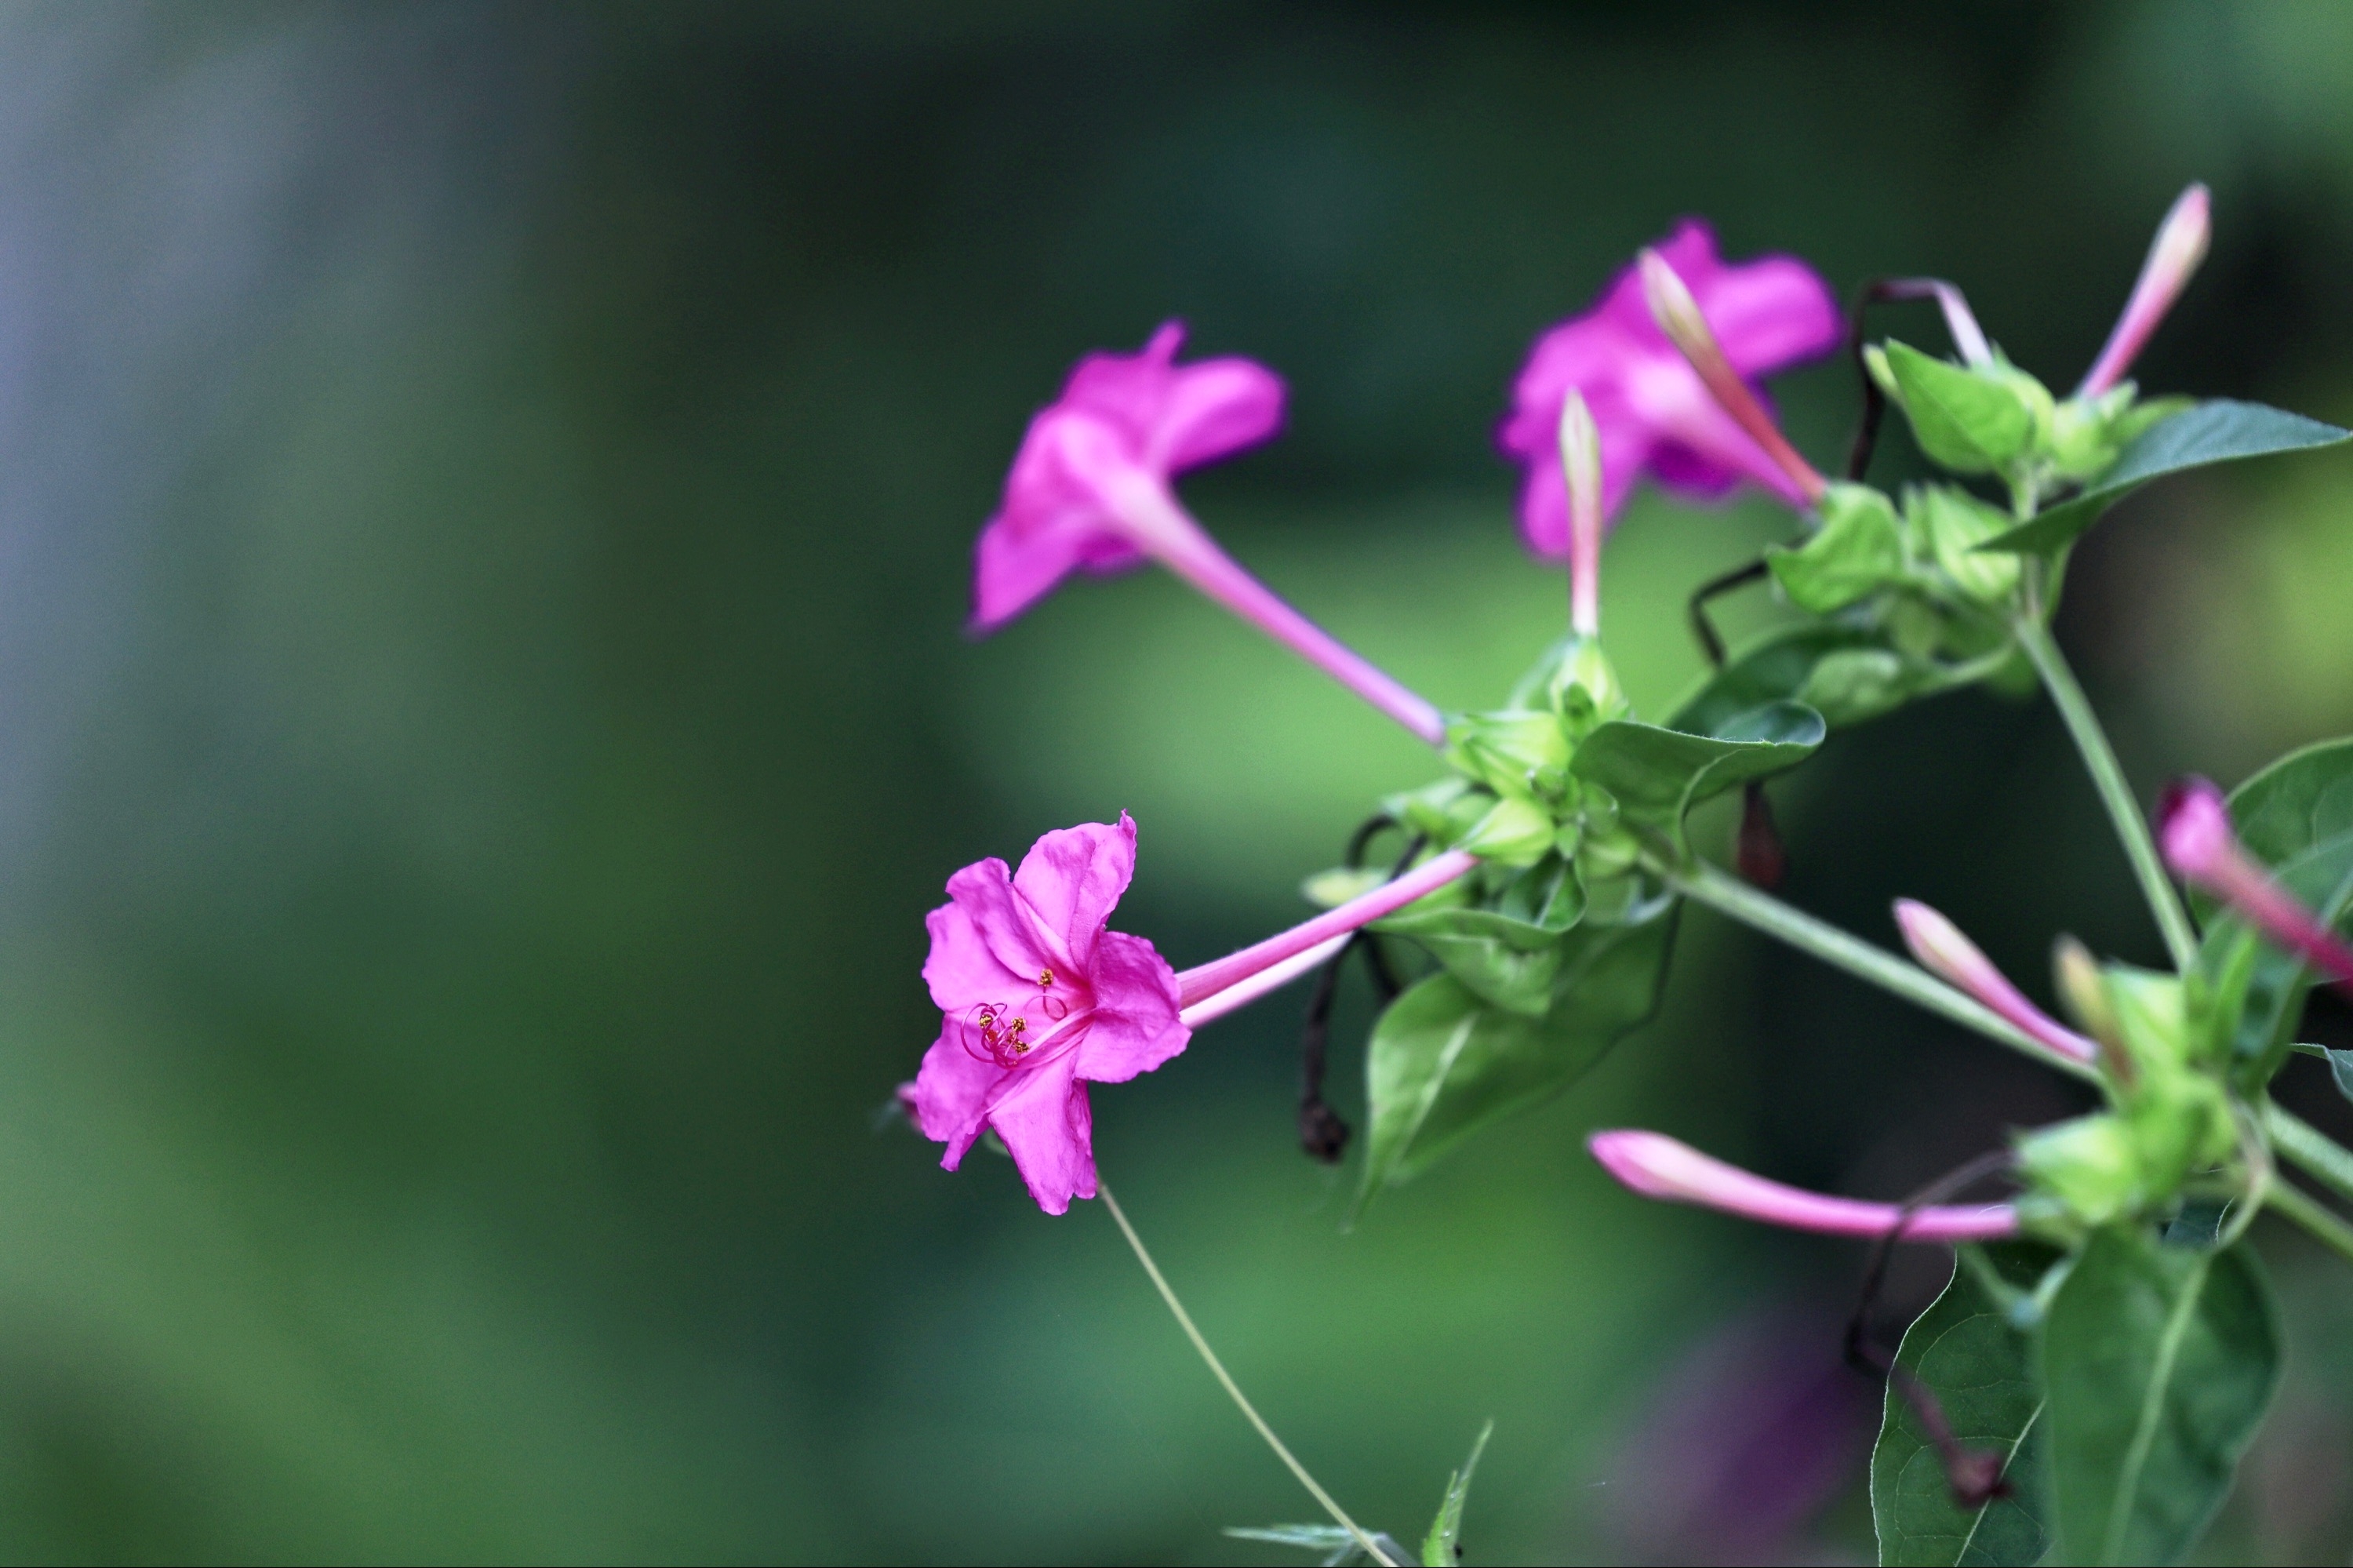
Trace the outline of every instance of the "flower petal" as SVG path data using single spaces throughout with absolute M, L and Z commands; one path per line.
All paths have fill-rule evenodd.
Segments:
M 986 1118 L 1004 1141 L 1033 1198 L 1047 1213 L 1065 1213 L 1073 1197 L 1095 1197 L 1096 1177 L 1091 1145 L 1092 1118 L 1085 1089 L 1075 1078 L 1076 1053 L 1068 1053 L 1008 1075 Z
M 1153 445 L 1154 433 L 1165 417 L 1176 375 L 1172 363 L 1186 336 L 1182 323 L 1172 320 L 1162 324 L 1140 352 L 1132 355 L 1101 351 L 1085 355 L 1070 374 L 1056 410 L 1085 413 L 1102 418 L 1120 433 L 1131 455 L 1140 455 Z
M 1845 330 L 1835 301 L 1820 277 L 1795 257 L 1771 256 L 1721 270 L 1712 289 L 1694 291 L 1729 362 L 1744 378 L 1752 379 L 1831 352 L 1840 344 Z
M 1122 1082 L 1159 1066 L 1185 1049 L 1191 1032 L 1179 1019 L 1179 990 L 1174 971 L 1147 939 L 1107 930 L 1100 938 L 1092 971 L 1095 1010 L 1077 1052 L 1079 1077 L 1092 1082 Z
M 1062 958 L 1041 944 L 1033 916 L 1017 897 L 1003 861 L 990 857 L 958 870 L 946 883 L 951 903 L 926 916 L 934 944 L 923 970 L 935 1004 L 953 1018 L 980 1001 L 1012 1001 L 1034 987 L 1037 974 Z
M 1012 885 L 1071 960 L 1083 970 L 1092 969 L 1098 937 L 1130 882 L 1134 865 L 1134 823 L 1124 811 L 1116 824 L 1087 823 L 1047 832 L 1037 841 L 1012 878 Z
M 1286 391 L 1284 384 L 1271 369 L 1247 358 L 1227 357 L 1201 361 L 1176 370 L 1166 403 L 1146 448 L 1147 458 L 1164 477 L 1271 440 L 1282 426 Z
M 1712 500 L 1747 478 L 1796 504 L 1803 501 L 1794 483 L 1720 408 L 1651 318 L 1636 266 L 1617 272 L 1592 309 L 1542 334 L 1514 384 L 1513 412 L 1497 431 L 1498 446 L 1525 467 L 1520 502 L 1522 533 L 1532 551 L 1548 557 L 1566 556 L 1567 543 L 1566 496 L 1558 471 L 1557 423 L 1567 387 L 1577 387 L 1593 413 L 1603 452 L 1605 516 L 1614 519 L 1636 478 L 1645 470 L 1682 494 Z M 1686 218 L 1655 249 L 1690 289 L 1736 370 L 1752 380 L 1834 348 L 1843 331 L 1834 298 L 1818 276 L 1793 257 L 1770 256 L 1732 266 L 1720 260 L 1713 230 L 1702 220 Z
M 947 1144 L 942 1168 L 954 1171 L 983 1128 L 989 1101 L 1008 1075 L 1008 1070 L 972 1055 L 957 1037 L 958 1022 L 953 1015 L 944 1021 L 941 1035 L 926 1052 L 915 1081 L 901 1092 L 924 1138 Z

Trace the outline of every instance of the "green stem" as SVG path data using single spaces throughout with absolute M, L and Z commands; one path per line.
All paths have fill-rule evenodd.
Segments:
M 2296 1223 L 2340 1255 L 2353 1261 L 2353 1225 L 2295 1187 L 2279 1181 L 2271 1187 L 2265 1198 L 2266 1206 Z
M 1106 1184 L 1098 1181 L 1098 1193 L 1160 1295 L 1191 1344 L 1240 1412 L 1286 1467 L 1329 1515 L 1354 1538 L 1359 1549 L 1383 1568 L 1400 1568 L 1311 1475 L 1257 1412 L 1206 1340 L 1156 1266 Z
M 2263 1107 L 2264 1126 L 2274 1150 L 2330 1190 L 2336 1197 L 2353 1203 L 2353 1151 L 2347 1150 L 2309 1124 L 2268 1101 Z
M 2195 965 L 2199 943 L 2180 900 L 2159 857 L 2146 820 L 2096 715 L 2047 627 L 2031 611 L 2014 620 L 2016 635 L 2041 676 L 2070 733 L 2113 823 L 2178 970 L 2186 974 Z
M 2080 1078 L 2096 1082 L 2097 1073 L 2090 1065 L 2055 1053 L 1970 997 L 1917 966 L 1768 895 L 1705 862 L 1695 862 L 1689 869 L 1665 871 L 1666 881 L 1679 892 L 1736 920 L 1966 1027 Z

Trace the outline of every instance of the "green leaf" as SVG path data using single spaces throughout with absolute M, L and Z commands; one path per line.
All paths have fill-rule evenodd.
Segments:
M 1462 1139 L 1493 1120 L 1552 1097 L 1594 1065 L 1620 1036 L 1650 1018 L 1657 1007 L 1675 923 L 1676 902 L 1662 900 L 1625 925 L 1582 924 L 1564 937 L 1549 1008 L 1536 1018 L 1488 1004 L 1452 973 L 1432 974 L 1408 990 L 1381 1014 L 1367 1047 L 1367 1159 L 1356 1205 L 1359 1210 L 1377 1188 L 1417 1174 Z
M 1904 539 L 1894 508 L 1884 494 L 1862 484 L 1833 482 L 1819 505 L 1823 525 L 1799 548 L 1769 547 L 1765 556 L 1771 570 L 1791 602 L 1817 614 L 1835 611 L 1878 590 L 1901 573 L 1905 565 Z
M 2034 1243 L 2002 1243 L 1979 1249 L 1978 1262 L 2010 1289 L 2005 1296 L 1960 1256 L 1945 1292 L 1906 1330 L 1896 1361 L 1934 1393 L 1956 1438 L 1967 1448 L 2000 1453 L 2010 1493 L 1973 1510 L 1955 1504 L 1941 1457 L 1910 1403 L 1891 1380 L 1871 1469 L 1871 1499 L 1883 1564 L 2031 1564 L 2040 1561 L 2047 1546 L 2042 1393 L 2032 1373 L 2031 1340 L 2011 1319 L 2010 1299 L 2031 1293 L 2060 1255 Z
M 1492 1417 L 1483 1426 L 1461 1470 L 1451 1473 L 1441 1504 L 1423 1543 L 1420 1559 L 1426 1568 L 1453 1568 L 1461 1554 L 1460 1542 L 1463 1509 L 1475 1467 L 1494 1428 Z
M 2038 1337 L 2037 1360 L 2044 1393 L 2057 1560 L 2098 1564 L 2172 1563 L 2188 1553 L 2228 1493 L 2239 1457 L 2253 1435 L 2279 1382 L 2279 1343 L 2274 1310 L 2259 1264 L 2243 1242 L 2218 1254 L 2160 1245 L 2140 1227 L 2111 1227 L 2094 1233 L 2052 1301 Z
M 2353 737 L 2320 743 L 2291 752 L 2243 782 L 2229 798 L 2233 825 L 2248 852 L 2273 870 L 2282 885 L 2340 931 L 2353 926 Z M 2206 927 L 2200 969 L 2219 981 L 2242 965 L 2243 1001 L 2232 1043 L 2234 1080 L 2248 1093 L 2270 1082 L 2290 1052 L 2313 977 L 2300 960 L 2259 939 L 2244 922 L 2195 895 L 2192 905 Z
M 1541 1017 L 1552 1004 L 1552 986 L 1566 957 L 1564 935 L 1584 913 L 1584 892 L 1570 864 L 1554 854 L 1506 885 L 1492 906 L 1415 906 L 1376 923 L 1373 929 L 1415 939 L 1481 999 L 1511 1012 Z
M 1669 721 L 1672 728 L 1692 734 L 1720 735 L 1735 721 L 1761 705 L 1793 700 L 1819 711 L 1830 729 L 1849 727 L 1891 711 L 1907 702 L 1976 678 L 1975 671 L 1951 672 L 1932 661 L 1897 651 L 1881 626 L 1836 622 L 1804 624 L 1772 633 L 1747 648 L 1684 698 Z
M 2349 1100 L 2353 1100 L 2353 1051 L 2322 1047 L 2323 1054 L 2330 1068 L 2332 1078 L 2340 1094 Z
M 1599 726 L 1579 746 L 1570 767 L 1576 777 L 1606 789 L 1616 800 L 1621 820 L 1662 832 L 1680 846 L 1683 818 L 1694 805 L 1719 793 L 1797 766 L 1818 749 L 1827 730 L 1820 714 L 1793 702 L 1775 702 L 1725 719 L 1713 735 L 1702 736 L 1620 719 Z
M 1954 486 L 1930 485 L 1911 490 L 1907 497 L 1907 512 L 1947 577 L 1966 596 L 1986 605 L 2006 603 L 2017 587 L 2020 567 L 2015 557 L 1978 553 L 1977 546 L 2010 527 L 2010 516 Z
M 1572 747 L 1558 715 L 1547 710 L 1505 710 L 1458 715 L 1448 720 L 1446 758 L 1467 775 L 1505 796 L 1557 798 Z
M 1886 363 L 1921 450 L 1941 466 L 1961 473 L 1986 473 L 1998 470 L 2025 451 L 2033 435 L 2032 410 L 2018 390 L 1999 378 L 1926 355 L 1899 342 L 1885 344 Z
M 2342 429 L 2267 406 L 2217 398 L 2167 418 L 2134 440 L 2116 461 L 2087 491 L 1980 545 L 1982 551 L 2049 556 L 2068 546 L 2111 506 L 2143 483 L 2164 475 L 2224 461 L 2335 444 L 2353 434 Z

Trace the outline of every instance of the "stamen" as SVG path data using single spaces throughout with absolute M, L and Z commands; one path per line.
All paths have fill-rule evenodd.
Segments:
M 1041 968 L 1039 977 L 1038 983 L 1041 990 L 1050 990 L 1054 982 L 1054 976 L 1050 968 Z

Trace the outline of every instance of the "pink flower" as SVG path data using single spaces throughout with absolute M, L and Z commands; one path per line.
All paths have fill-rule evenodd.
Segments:
M 1075 568 L 1107 575 L 1153 559 L 1311 661 L 1432 746 L 1444 743 L 1444 721 L 1435 707 L 1330 637 L 1234 562 L 1183 508 L 1169 487 L 1174 475 L 1271 439 L 1282 423 L 1284 387 L 1274 373 L 1249 359 L 1222 358 L 1175 365 L 1185 330 L 1175 321 L 1163 325 L 1138 355 L 1092 354 L 1074 369 L 1060 399 L 1034 417 L 1007 480 L 1002 504 L 976 542 L 973 629 L 990 631 L 1024 611 Z
M 1108 919 L 1133 876 L 1135 825 L 1124 812 L 1117 826 L 1086 824 L 1042 835 L 1015 873 L 993 857 L 962 869 L 946 884 L 951 901 L 926 916 L 933 945 L 923 972 L 944 1023 L 913 1083 L 900 1086 L 899 1098 L 925 1136 L 948 1145 L 942 1166 L 953 1171 L 985 1128 L 998 1133 L 1040 1208 L 1054 1214 L 1096 1192 L 1087 1083 L 1122 1082 L 1158 1066 L 1186 1048 L 1193 1028 L 1248 1004 L 1332 957 L 1350 933 L 1449 884 L 1479 863 L 1466 852 L 1448 852 L 1329 911 L 1223 958 L 1176 974 L 1145 939 L 1107 929 Z
M 1538 340 L 1515 382 L 1513 410 L 1497 432 L 1500 447 L 1526 468 L 1520 505 L 1523 535 L 1531 550 L 1550 558 L 1565 556 L 1570 548 L 1568 507 L 1556 443 L 1563 404 L 1571 387 L 1581 392 L 1599 429 L 1606 513 L 1614 518 L 1637 477 L 1646 471 L 1669 488 L 1702 499 L 1716 498 L 1745 478 L 1797 504 L 1807 499 L 1799 483 L 1733 418 L 1652 318 L 1638 265 L 1621 270 L 1595 308 L 1552 329 Z M 1797 259 L 1776 255 L 1729 267 L 1718 260 L 1713 231 L 1700 220 L 1686 219 L 1656 252 L 1686 288 L 1730 368 L 1754 396 L 1757 379 L 1832 351 L 1843 332 L 1835 301 L 1820 278 Z
M 2201 184 L 2192 184 L 2180 194 L 2162 222 L 2129 299 L 2103 349 L 2077 391 L 2077 397 L 2095 398 L 2119 381 L 2186 286 L 2206 253 L 2211 235 L 2209 190 Z
M 1654 1132 L 1630 1129 L 1599 1132 L 1588 1140 L 1592 1155 L 1620 1183 L 1643 1196 L 1706 1207 L 1790 1229 L 1837 1235 L 1879 1237 L 1903 1224 L 1901 1239 L 1920 1242 L 1977 1241 L 2012 1235 L 2019 1229 L 2015 1209 L 2009 1204 L 1921 1206 L 1906 1213 L 1897 1205 L 1811 1193 L 1761 1178 L 1705 1155 L 1675 1139 Z
M 1895 917 L 1910 952 L 1920 965 L 1961 990 L 2055 1054 L 2086 1064 L 2096 1059 L 2099 1050 L 2090 1039 L 2063 1025 L 2031 1003 L 1951 921 L 1932 907 L 1907 898 L 1894 903 Z
M 1085 824 L 1044 834 L 1010 876 L 1003 861 L 990 857 L 959 871 L 946 884 L 951 901 L 927 916 L 932 947 L 923 972 L 944 1023 L 914 1081 L 902 1095 L 924 1136 L 947 1144 L 943 1167 L 953 1171 L 985 1128 L 996 1130 L 1041 1209 L 1064 1213 L 1073 1197 L 1092 1197 L 1097 1192 L 1086 1084 L 1122 1082 L 1158 1066 L 1183 1050 L 1191 1032 L 1181 1020 L 1176 974 L 1147 940 L 1107 929 L 1107 920 L 1133 876 L 1135 825 L 1124 812 L 1117 826 Z
M 2170 786 L 2160 806 L 2160 843 L 2168 863 L 2183 879 L 2222 900 L 2276 944 L 2346 985 L 2353 985 L 2353 950 L 2300 902 L 2282 888 L 2237 841 L 2221 790 L 2209 780 L 2192 778 Z

